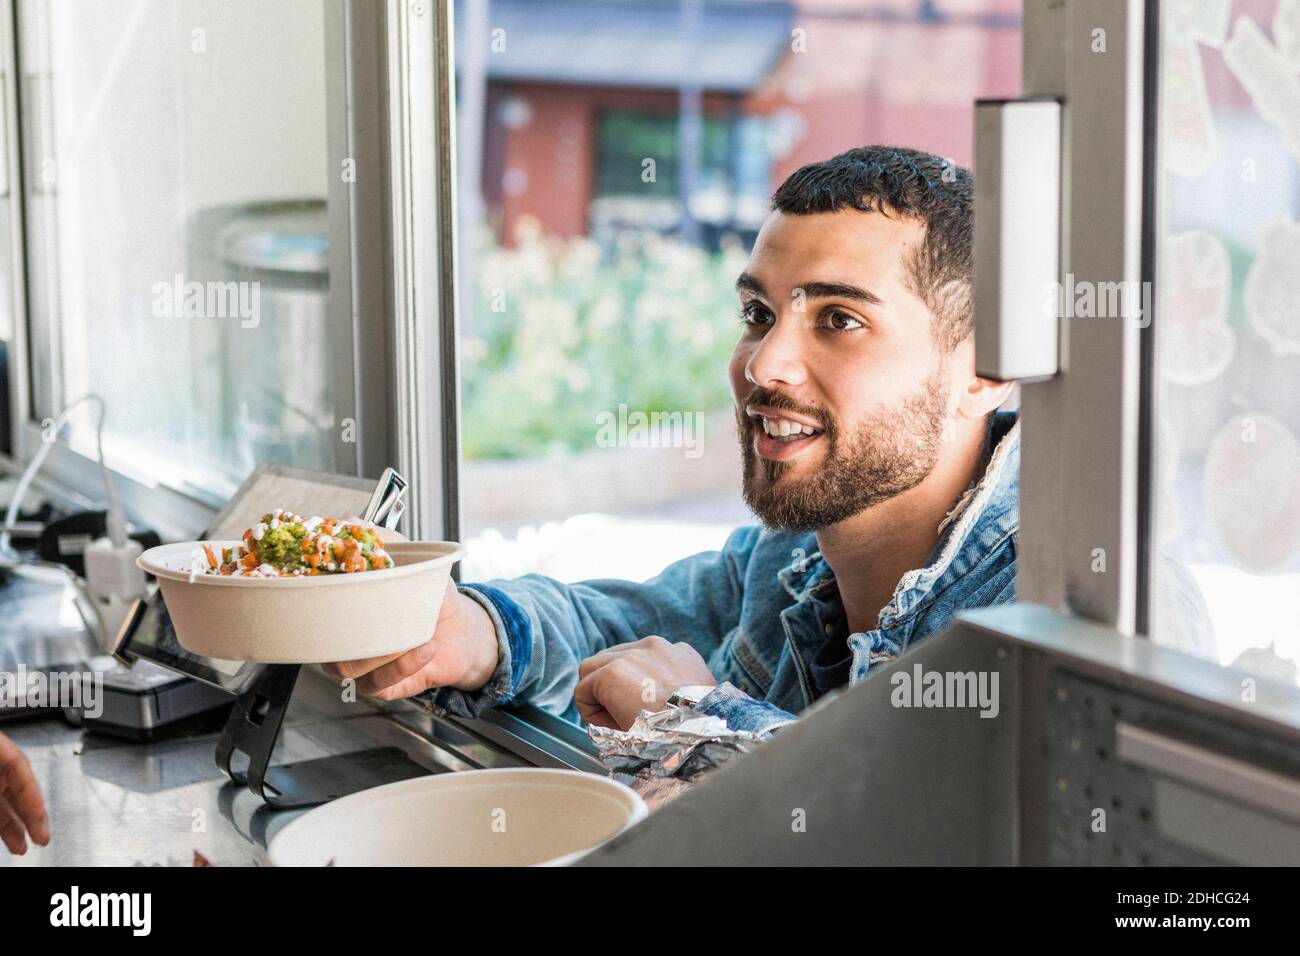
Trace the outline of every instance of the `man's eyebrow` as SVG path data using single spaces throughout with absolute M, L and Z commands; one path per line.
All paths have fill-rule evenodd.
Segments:
M 809 298 L 839 298 L 859 301 L 874 305 L 883 305 L 883 300 L 871 291 L 847 283 L 827 282 L 808 282 L 799 287 L 803 290 L 805 296 Z
M 883 305 L 883 300 L 873 292 L 847 283 L 814 281 L 805 283 L 797 287 L 806 298 L 840 298 L 863 302 L 874 305 Z M 750 273 L 741 273 L 735 284 L 736 291 L 747 292 L 760 296 L 766 296 L 766 291 L 760 281 Z
M 737 292 L 746 291 L 761 296 L 766 295 L 765 290 L 761 282 L 754 276 L 746 272 L 742 272 L 738 277 L 735 284 L 735 288 Z

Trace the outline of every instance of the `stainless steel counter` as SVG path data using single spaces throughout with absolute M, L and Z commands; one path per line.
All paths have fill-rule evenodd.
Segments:
M 229 781 L 214 764 L 218 731 L 140 744 L 97 735 L 70 727 L 54 712 L 48 716 L 0 726 L 28 755 L 44 794 L 51 819 L 52 840 L 48 848 L 32 847 L 24 857 L 12 857 L 0 847 L 0 865 L 190 865 L 195 850 L 220 866 L 261 865 L 269 838 L 304 810 L 271 810 L 244 788 Z M 599 770 L 581 731 L 534 712 L 526 719 L 506 711 L 482 721 L 454 721 L 436 717 L 405 701 L 380 708 L 367 700 L 349 704 L 339 699 L 338 685 L 305 668 L 287 714 L 275 760 L 277 764 L 394 745 L 432 773 L 487 767 L 539 765 Z
M 51 817 L 52 843 L 46 848 L 32 846 L 24 857 L 13 857 L 0 845 L 0 865 L 190 865 L 196 849 L 216 865 L 256 865 L 265 861 L 267 840 L 303 810 L 271 810 L 247 789 L 228 780 L 214 762 L 221 721 L 203 731 L 142 744 L 70 727 L 57 709 L 0 721 L 0 731 L 12 738 L 31 760 Z M 602 772 L 584 731 L 532 708 L 496 711 L 477 721 L 440 718 L 410 702 L 343 701 L 338 683 L 306 667 L 298 679 L 272 763 L 279 765 L 394 746 L 431 773 L 504 766 L 552 766 Z M 98 652 L 74 606 L 66 575 L 57 569 L 27 566 L 14 570 L 0 569 L 0 672 L 88 659 Z

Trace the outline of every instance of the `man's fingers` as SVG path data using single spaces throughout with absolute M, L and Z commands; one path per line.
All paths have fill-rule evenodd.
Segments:
M 0 801 L 6 802 L 8 809 L 16 814 L 20 822 L 42 846 L 49 842 L 47 814 L 35 775 L 27 758 L 7 736 L 0 734 Z
M 401 652 L 377 657 L 352 661 L 326 663 L 321 665 L 326 672 L 339 679 L 359 679 L 382 666 L 401 657 Z
M 580 680 L 575 687 L 574 694 L 575 703 L 578 708 L 580 717 L 586 722 L 591 723 L 593 718 L 607 711 L 599 697 L 600 689 L 599 685 L 604 682 L 604 675 L 598 669 L 596 672 Z
M 393 685 L 403 682 L 417 674 L 431 662 L 435 655 L 436 645 L 432 639 L 373 670 L 357 680 L 357 691 L 367 695 L 373 695 Z
M 48 820 L 41 793 L 35 778 L 29 769 L 25 779 L 15 787 L 11 786 L 0 796 L 16 813 L 36 843 L 43 846 L 49 844 L 49 831 Z
M 616 730 L 623 729 L 606 710 L 601 710 L 596 713 L 582 719 L 590 726 L 598 726 Z
M 579 665 L 579 679 L 584 678 L 625 653 L 644 648 L 641 641 L 617 644 L 603 650 L 581 661 Z
M 370 694 L 373 697 L 380 700 L 389 701 L 408 698 L 427 690 L 439 686 L 438 682 L 433 680 L 422 670 L 414 675 Z
M 8 804 L 2 795 L 0 798 L 0 840 L 10 852 L 16 855 L 22 855 L 26 853 L 27 847 L 25 828 L 15 812 Z
M 586 678 L 580 681 L 575 688 L 574 699 L 580 716 L 586 723 L 618 729 L 625 729 L 631 725 L 640 711 L 639 698 L 635 694 L 629 699 L 630 685 L 626 671 L 616 667 L 608 666 L 599 668 Z

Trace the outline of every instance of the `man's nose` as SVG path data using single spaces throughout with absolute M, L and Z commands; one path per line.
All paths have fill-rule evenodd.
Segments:
M 753 385 L 765 387 L 781 384 L 793 386 L 802 384 L 806 378 L 806 367 L 803 359 L 801 335 L 795 323 L 777 319 L 761 340 L 746 364 L 745 377 Z

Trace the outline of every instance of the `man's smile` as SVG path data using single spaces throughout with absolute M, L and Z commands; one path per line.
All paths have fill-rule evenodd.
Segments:
M 759 457 L 771 460 L 790 460 L 819 441 L 825 433 L 824 428 L 807 417 L 761 405 L 748 405 L 745 411 L 750 418 L 756 420 L 759 426 L 754 429 L 754 450 Z

